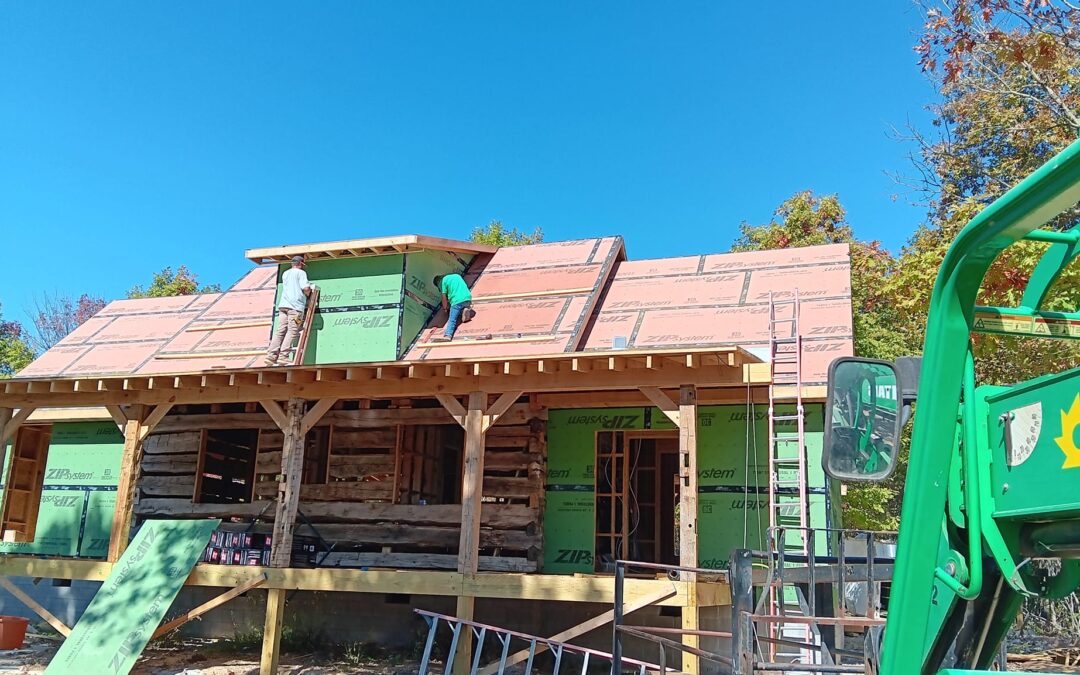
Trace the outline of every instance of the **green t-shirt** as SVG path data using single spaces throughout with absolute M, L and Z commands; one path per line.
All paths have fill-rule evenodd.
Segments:
M 469 289 L 462 277 L 457 274 L 450 274 L 443 277 L 440 288 L 441 293 L 447 297 L 449 306 L 457 305 L 464 302 L 471 301 L 471 294 Z

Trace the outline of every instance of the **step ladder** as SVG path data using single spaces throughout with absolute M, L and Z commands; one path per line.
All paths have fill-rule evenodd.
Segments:
M 312 328 L 315 315 L 317 314 L 320 291 L 317 286 L 311 290 L 294 354 L 292 365 L 303 365 L 309 338 Z
M 784 556 L 788 554 L 803 556 L 808 555 L 809 507 L 802 374 L 802 337 L 800 329 L 800 296 L 796 287 L 790 297 L 780 298 L 771 292 L 769 298 L 769 343 L 770 375 L 768 408 L 769 470 L 769 536 L 774 540 L 768 545 L 779 557 L 779 565 L 785 565 Z M 805 622 L 779 622 L 769 624 L 768 631 L 772 638 L 787 643 L 782 645 L 772 644 L 770 651 L 773 659 L 794 663 L 815 663 L 819 654 L 811 650 L 792 647 L 790 643 L 815 643 L 820 640 Z M 806 617 L 807 613 L 806 601 L 794 586 L 770 585 L 768 596 L 769 613 L 778 616 Z

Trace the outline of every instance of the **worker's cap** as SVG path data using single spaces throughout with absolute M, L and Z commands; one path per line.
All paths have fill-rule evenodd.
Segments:
M 300 255 L 297 255 L 292 257 L 291 262 L 294 264 L 304 264 L 305 260 L 304 256 Z

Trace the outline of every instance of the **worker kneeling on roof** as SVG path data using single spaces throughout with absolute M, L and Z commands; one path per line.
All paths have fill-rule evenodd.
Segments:
M 471 320 L 476 311 L 471 308 L 471 292 L 461 275 L 455 273 L 435 276 L 433 282 L 441 294 L 441 302 L 443 309 L 448 310 L 448 316 L 445 326 L 444 335 L 433 338 L 432 342 L 446 342 L 452 340 L 459 324 Z
M 280 365 L 279 358 L 283 350 L 286 355 L 292 350 L 301 326 L 308 297 L 315 288 L 309 281 L 304 269 L 305 263 L 304 257 L 299 255 L 292 258 L 292 267 L 284 272 L 281 279 L 281 293 L 277 308 L 277 324 L 267 351 L 266 364 L 270 366 Z

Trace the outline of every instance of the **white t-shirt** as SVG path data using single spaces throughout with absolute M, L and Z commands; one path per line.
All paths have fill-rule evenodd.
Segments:
M 302 312 L 305 308 L 307 299 L 302 290 L 311 287 L 306 273 L 302 268 L 293 267 L 285 271 L 282 277 L 282 290 L 278 308 L 290 308 Z

